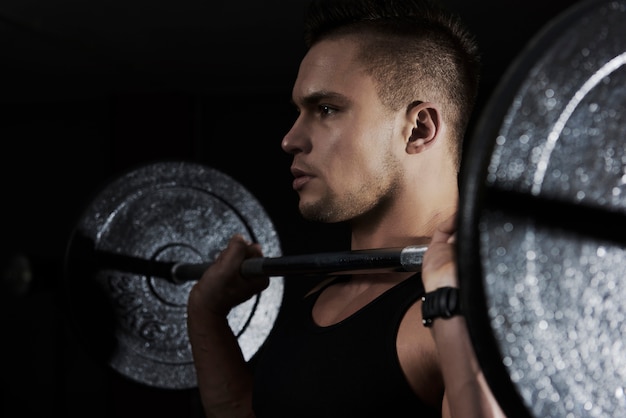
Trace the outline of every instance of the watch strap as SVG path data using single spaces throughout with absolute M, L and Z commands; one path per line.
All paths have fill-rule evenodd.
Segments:
M 422 322 L 424 326 L 428 327 L 432 326 L 433 320 L 437 318 L 449 318 L 454 316 L 460 314 L 460 300 L 459 289 L 455 287 L 441 287 L 431 292 L 427 293 L 422 296 Z

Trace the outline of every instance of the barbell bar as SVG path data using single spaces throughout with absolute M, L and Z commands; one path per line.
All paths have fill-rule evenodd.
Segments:
M 427 249 L 427 245 L 419 246 L 414 246 L 398 247 L 306 254 L 275 257 L 257 257 L 244 260 L 240 268 L 241 274 L 245 277 L 268 276 L 317 275 L 362 274 L 385 272 L 420 272 L 424 254 Z M 204 272 L 212 263 L 177 263 L 172 266 L 170 280 L 176 284 L 199 279 Z

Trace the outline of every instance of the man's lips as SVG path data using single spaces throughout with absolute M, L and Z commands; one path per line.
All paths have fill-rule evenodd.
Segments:
M 309 182 L 313 177 L 312 175 L 300 169 L 296 168 L 292 168 L 291 171 L 294 177 L 292 184 L 293 189 L 297 191 L 303 188 L 305 184 Z
M 308 184 L 309 180 L 313 177 L 309 176 L 301 176 L 295 178 L 292 183 L 292 186 L 294 190 L 298 191 L 302 189 L 307 182 Z

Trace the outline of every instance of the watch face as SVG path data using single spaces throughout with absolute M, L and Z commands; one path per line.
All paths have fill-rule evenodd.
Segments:
M 626 266 L 626 218 L 626 116 L 626 1 L 583 1 L 553 20 L 532 40 L 504 76 L 476 126 L 463 161 L 458 239 L 458 264 L 464 311 L 476 352 L 490 386 L 509 417 L 568 417 L 626 416 L 626 356 L 624 352 L 624 324 L 626 320 L 626 288 L 623 277 Z

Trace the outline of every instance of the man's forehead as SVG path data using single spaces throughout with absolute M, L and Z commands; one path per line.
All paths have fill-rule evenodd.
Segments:
M 319 97 L 323 95 L 339 99 L 343 96 L 348 97 L 354 94 L 355 89 L 366 89 L 374 86 L 371 76 L 365 72 L 363 65 L 356 60 L 356 44 L 352 42 L 347 42 L 343 39 L 324 40 L 313 46 L 302 60 L 294 87 L 294 96 L 305 97 Z
M 339 37 L 335 38 L 325 39 L 312 46 L 302 60 L 300 67 L 301 70 L 308 70 L 323 71 L 327 70 L 332 71 L 336 71 L 342 68 L 353 71 L 362 66 L 356 59 L 358 48 L 358 43 L 350 37 Z

